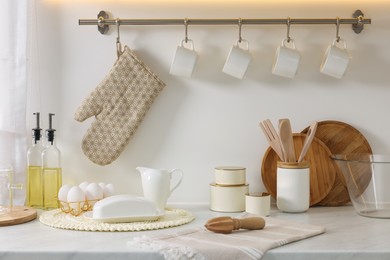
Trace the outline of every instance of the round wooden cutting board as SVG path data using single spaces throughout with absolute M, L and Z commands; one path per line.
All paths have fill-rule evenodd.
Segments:
M 314 137 L 313 141 L 304 159 L 306 161 L 310 161 L 310 206 L 317 204 L 327 196 L 333 186 L 336 175 L 335 164 L 330 157 L 331 153 L 330 151 L 322 141 Z M 273 198 L 276 198 L 276 180 L 277 162 L 279 158 L 273 149 L 270 146 L 265 153 L 263 159 L 261 173 L 264 185 Z M 295 152 L 298 158 L 302 149 L 306 134 L 301 134 L 293 134 L 293 139 L 295 148 Z
M 356 129 L 347 123 L 330 120 L 328 121 L 324 121 L 318 122 L 317 131 L 316 129 L 315 137 L 321 140 L 328 147 L 332 154 L 368 153 L 372 154 L 371 148 L 366 138 Z M 317 204 L 324 206 L 337 206 L 344 205 L 350 201 L 349 193 L 346 187 L 345 179 L 342 174 L 341 169 L 336 165 L 336 177 L 334 185 L 328 195 L 321 201 Z M 309 126 L 302 131 L 302 133 L 307 133 Z
M 0 214 L 0 226 L 6 226 L 20 224 L 30 221 L 36 218 L 37 216 L 37 211 L 34 209 L 29 207 L 21 206 L 14 206 L 10 212 L 4 214 Z

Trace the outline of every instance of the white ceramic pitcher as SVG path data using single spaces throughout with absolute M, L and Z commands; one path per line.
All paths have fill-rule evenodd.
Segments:
M 143 167 L 137 167 L 136 169 L 140 172 L 141 176 L 144 196 L 147 200 L 153 201 L 161 212 L 164 212 L 167 200 L 173 191 L 181 184 L 183 176 L 183 171 L 179 169 L 167 170 L 154 169 Z M 178 173 L 178 180 L 176 184 L 171 188 L 171 182 L 174 172 Z

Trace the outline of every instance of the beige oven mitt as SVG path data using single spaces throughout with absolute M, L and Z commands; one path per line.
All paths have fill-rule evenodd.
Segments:
M 127 145 L 155 99 L 163 88 L 165 87 L 165 83 L 160 80 L 142 61 L 138 59 L 131 49 L 125 46 L 124 51 L 118 58 L 114 65 L 108 74 L 92 92 L 82 103 L 75 113 L 75 120 L 81 122 L 92 116 L 96 117 L 87 131 L 82 141 L 82 149 L 85 155 L 93 162 L 99 165 L 106 165 L 116 160 Z

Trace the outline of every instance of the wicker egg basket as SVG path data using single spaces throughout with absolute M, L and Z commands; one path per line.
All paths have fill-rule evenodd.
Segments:
M 88 200 L 76 202 L 66 202 L 59 200 L 59 203 L 61 211 L 65 213 L 68 213 L 74 216 L 78 216 L 82 214 L 84 212 L 93 210 L 93 207 L 96 202 L 100 200 Z

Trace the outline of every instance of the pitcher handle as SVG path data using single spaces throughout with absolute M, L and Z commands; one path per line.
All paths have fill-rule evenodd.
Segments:
M 179 179 L 177 183 L 174 187 L 170 189 L 170 196 L 174 190 L 181 184 L 183 177 L 183 171 L 180 169 L 176 168 L 174 169 L 169 172 L 171 176 L 172 179 L 172 175 L 174 172 L 178 172 L 179 174 Z

